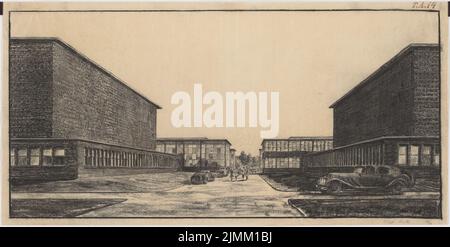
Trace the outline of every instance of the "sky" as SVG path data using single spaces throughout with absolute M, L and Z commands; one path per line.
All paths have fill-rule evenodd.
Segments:
M 261 141 L 259 128 L 174 128 L 171 123 L 171 114 L 177 105 L 170 104 L 171 96 L 178 91 L 186 91 L 192 95 L 194 83 L 202 83 L 203 91 L 232 92 L 279 92 L 280 103 L 279 138 L 286 138 L 290 136 L 332 136 L 333 129 L 331 104 L 378 68 L 410 43 L 438 43 L 438 25 L 436 13 L 413 12 L 170 12 L 58 13 L 11 13 L 11 33 L 13 37 L 58 37 L 112 73 L 145 96 L 162 107 L 157 116 L 157 137 L 203 137 L 228 139 L 237 150 L 257 154 Z

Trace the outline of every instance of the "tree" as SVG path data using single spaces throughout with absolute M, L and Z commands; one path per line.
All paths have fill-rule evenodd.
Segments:
M 239 154 L 238 158 L 241 164 L 247 166 L 251 161 L 251 155 L 249 154 L 247 154 L 243 151 L 241 151 L 240 156 Z

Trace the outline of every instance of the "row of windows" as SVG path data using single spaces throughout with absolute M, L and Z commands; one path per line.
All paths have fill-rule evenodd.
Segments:
M 184 152 L 190 154 L 198 154 L 200 151 L 200 145 L 198 144 L 186 144 L 183 148 L 183 145 L 177 144 L 179 145 L 173 144 L 158 144 L 156 149 L 158 152 L 162 152 L 176 154 L 183 154 Z M 223 144 L 207 144 L 205 145 L 201 145 L 202 154 L 203 153 L 215 153 L 222 156 L 224 151 Z
M 152 154 L 132 152 L 126 152 L 107 150 L 101 149 L 85 148 L 85 165 L 89 167 L 143 167 L 148 168 L 155 167 L 175 167 L 179 164 L 175 157 L 169 157 L 163 156 L 156 154 Z
M 365 146 L 353 147 L 343 149 L 335 150 L 334 151 L 306 158 L 309 159 L 308 166 L 326 167 L 346 167 L 351 166 L 374 165 L 381 165 L 383 161 L 383 155 L 382 144 L 376 145 L 369 145 Z
M 301 165 L 301 158 L 299 157 L 286 157 L 282 158 L 265 158 L 263 161 L 264 168 L 299 168 Z
M 376 145 L 370 145 L 359 147 L 351 147 L 330 152 L 306 157 L 308 166 L 325 167 L 338 167 L 370 165 L 382 165 L 384 157 L 383 149 L 381 144 Z M 438 166 L 440 163 L 440 149 L 439 145 L 400 144 L 402 145 L 398 145 L 396 165 L 404 166 Z
M 300 151 L 313 152 L 323 151 L 327 150 L 332 149 L 333 143 L 331 140 L 317 140 L 299 141 L 287 140 L 285 141 L 265 141 L 264 146 L 264 151 Z
M 438 166 L 440 162 L 440 149 L 438 145 L 411 145 L 403 144 L 398 146 L 398 159 L 397 161 L 399 165 L 408 166 L 432 166 L 430 165 Z
M 200 159 L 200 157 L 205 158 L 209 161 L 215 161 L 222 164 L 225 159 L 230 160 L 230 152 L 225 149 L 223 144 L 202 144 L 204 145 L 196 144 L 185 144 L 183 147 L 183 144 L 157 144 L 157 151 L 162 152 L 176 154 L 184 154 L 183 156 L 186 162 L 185 162 L 187 166 L 191 166 L 197 164 Z
M 10 162 L 11 166 L 28 166 L 32 167 L 45 166 L 61 166 L 65 165 L 65 157 L 66 159 L 65 149 L 60 147 L 33 147 L 29 148 L 23 147 L 25 148 L 12 148 L 10 155 Z
M 207 156 L 206 158 L 202 158 L 202 160 L 204 160 L 209 163 L 213 163 L 214 162 L 221 166 L 225 166 L 225 165 L 230 163 L 232 160 L 230 156 L 227 156 L 226 161 L 225 159 L 222 155 L 220 158 L 215 158 L 212 156 Z M 200 161 L 200 157 L 195 155 L 196 154 L 189 155 L 185 154 L 185 166 L 193 166 L 198 165 Z
M 219 160 L 230 159 L 230 155 L 228 153 L 225 158 L 224 154 L 210 153 L 207 154 L 202 156 L 202 158 L 205 158 L 211 160 Z M 196 153 L 188 153 L 184 154 L 184 159 L 187 160 L 196 160 L 200 159 L 200 156 Z

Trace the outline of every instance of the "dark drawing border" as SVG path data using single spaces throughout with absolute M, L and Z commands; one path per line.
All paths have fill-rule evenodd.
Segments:
M 138 219 L 226 219 L 313 219 L 435 219 L 440 220 L 444 219 L 442 209 L 443 211 L 442 201 L 443 197 L 442 192 L 443 187 L 442 174 L 442 125 L 442 106 L 441 92 L 442 86 L 442 80 L 441 75 L 442 71 L 441 58 L 442 49 L 441 44 L 441 33 L 440 10 L 422 9 L 400 9 L 396 8 L 390 9 L 284 9 L 280 9 L 158 9 L 150 10 L 146 9 L 140 10 L 14 10 L 8 11 L 8 106 L 9 104 L 8 112 L 11 108 L 9 80 L 10 72 L 10 52 L 11 26 L 11 13 L 27 13 L 76 12 L 99 13 L 105 12 L 108 13 L 114 13 L 125 12 L 129 13 L 140 12 L 334 12 L 351 12 L 353 11 L 362 12 L 426 12 L 437 13 L 438 21 L 438 44 L 440 48 L 439 57 L 439 138 L 441 152 L 440 159 L 440 171 L 439 205 L 440 217 L 351 217 L 295 217 L 291 216 L 273 217 L 262 217 L 258 216 L 254 217 L 240 217 L 232 216 L 228 217 L 222 216 L 213 217 L 191 216 L 169 217 L 106 217 L 11 217 L 12 206 L 11 195 L 11 184 L 9 181 L 9 173 L 8 171 L 9 219 Z M 8 114 L 8 157 L 10 157 L 11 143 L 11 135 L 9 131 L 9 126 L 11 126 L 11 121 Z M 8 158 L 8 164 L 11 160 Z

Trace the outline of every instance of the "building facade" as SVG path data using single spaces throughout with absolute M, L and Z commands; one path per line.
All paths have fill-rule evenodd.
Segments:
M 12 38 L 10 42 L 9 116 L 11 180 L 44 180 L 73 179 L 77 177 L 78 169 L 114 167 L 176 167 L 177 157 L 156 152 L 156 117 L 158 106 L 128 86 L 119 79 L 59 39 L 53 38 Z
M 331 167 L 338 168 L 371 165 L 396 165 L 417 170 L 438 171 L 440 166 L 440 49 L 438 45 L 432 44 L 411 44 L 404 49 L 367 78 L 329 107 L 333 109 L 334 117 L 334 150 L 308 155 L 307 164 L 311 167 Z
M 261 158 L 261 165 L 263 174 L 264 173 L 298 171 L 303 165 L 303 156 L 308 153 L 324 151 L 327 150 L 332 149 L 333 145 L 333 141 L 332 137 L 291 137 L 287 139 L 264 139 L 261 145 L 262 147 L 260 152 Z
M 182 155 L 183 159 L 183 166 L 186 170 L 204 167 L 208 167 L 212 169 L 223 167 L 228 167 L 232 164 L 231 147 L 231 143 L 225 139 L 210 139 L 201 137 L 203 138 L 157 138 L 157 151 L 172 154 Z

